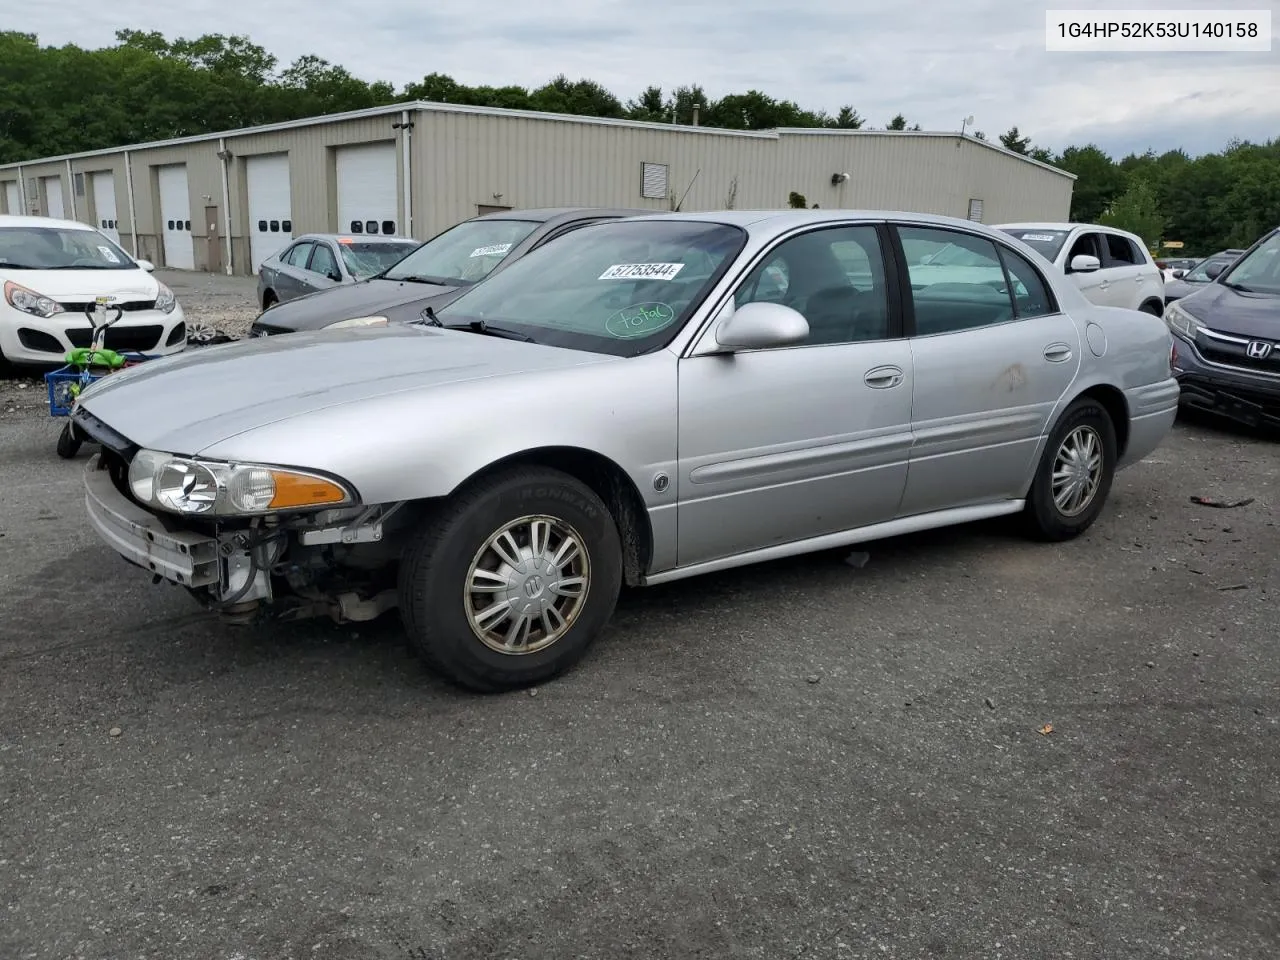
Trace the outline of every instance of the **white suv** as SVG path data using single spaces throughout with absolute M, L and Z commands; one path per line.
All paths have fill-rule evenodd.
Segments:
M 1018 223 L 998 225 L 998 229 L 1016 238 L 1038 252 L 1069 276 L 1089 300 L 1098 305 L 1140 310 L 1158 316 L 1162 316 L 1164 304 L 1164 277 L 1140 238 L 1130 233 L 1101 225 L 1061 223 Z

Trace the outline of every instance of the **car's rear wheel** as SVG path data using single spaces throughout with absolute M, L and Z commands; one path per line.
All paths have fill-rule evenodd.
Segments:
M 1112 484 L 1117 458 L 1117 444 L 1114 424 L 1104 407 L 1092 398 L 1080 398 L 1068 408 L 1050 435 L 1028 495 L 1023 517 L 1027 532 L 1038 539 L 1053 541 L 1067 540 L 1084 532 L 1097 518 L 1104 506 Z
M 408 548 L 401 567 L 399 590 L 402 619 L 413 645 L 432 669 L 453 683 L 480 692 L 494 692 L 546 681 L 579 661 L 613 613 L 622 582 L 622 550 L 617 528 L 608 508 L 593 491 L 566 473 L 542 468 L 519 468 L 482 480 L 453 498 L 424 524 Z

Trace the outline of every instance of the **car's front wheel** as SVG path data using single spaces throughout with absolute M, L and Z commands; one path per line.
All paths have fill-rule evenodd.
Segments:
M 608 508 L 592 490 L 568 474 L 544 468 L 519 468 L 485 479 L 456 495 L 428 520 L 409 545 L 401 567 L 398 605 L 410 640 L 431 668 L 453 683 L 482 693 L 526 686 L 552 678 L 578 661 L 612 615 L 622 582 L 622 550 L 617 528 Z
M 1117 444 L 1114 424 L 1105 408 L 1095 400 L 1086 397 L 1075 401 L 1065 412 L 1051 434 L 1027 497 L 1024 519 L 1028 532 L 1038 539 L 1057 541 L 1070 539 L 1084 532 L 1097 518 L 1104 506 L 1112 484 L 1117 460 Z

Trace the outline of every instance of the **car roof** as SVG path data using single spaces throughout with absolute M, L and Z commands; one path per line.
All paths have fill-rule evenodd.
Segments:
M 639 208 L 585 207 L 555 207 L 549 208 L 515 209 L 494 212 L 477 216 L 472 220 L 518 220 L 542 223 L 561 222 L 599 217 L 628 217 L 653 213 L 655 211 Z
M 66 229 L 73 229 L 94 232 L 95 228 L 87 224 L 77 221 L 40 216 L 18 215 L 0 215 L 0 227 L 56 227 Z
M 855 220 L 891 220 L 950 227 L 962 227 L 983 232 L 994 232 L 997 227 L 958 217 L 899 210 L 820 208 L 813 209 L 734 210 L 682 213 L 654 213 L 632 219 L 697 221 L 781 231 L 797 227 Z
M 318 240 L 339 241 L 344 239 L 357 240 L 362 242 L 411 244 L 418 244 L 422 242 L 412 238 L 397 236 L 355 234 L 350 233 L 305 233 L 294 238 L 290 243 L 305 240 L 314 241 Z

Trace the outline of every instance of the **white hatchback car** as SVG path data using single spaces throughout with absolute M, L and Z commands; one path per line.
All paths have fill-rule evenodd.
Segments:
M 0 215 L 0 364 L 42 366 L 61 365 L 68 350 L 90 346 L 92 328 L 87 314 L 99 297 L 113 297 L 112 304 L 123 311 L 119 320 L 106 330 L 105 345 L 108 349 L 137 351 L 161 356 L 182 351 L 187 343 L 184 314 L 172 291 L 150 274 L 152 264 L 132 258 L 112 240 L 85 223 L 42 217 Z
M 1115 228 L 1092 224 L 1054 223 L 1016 223 L 997 225 L 998 229 L 1022 241 L 1062 270 L 1090 301 L 1098 305 L 1141 310 L 1159 317 L 1164 313 L 1164 276 L 1141 239 L 1135 235 Z

